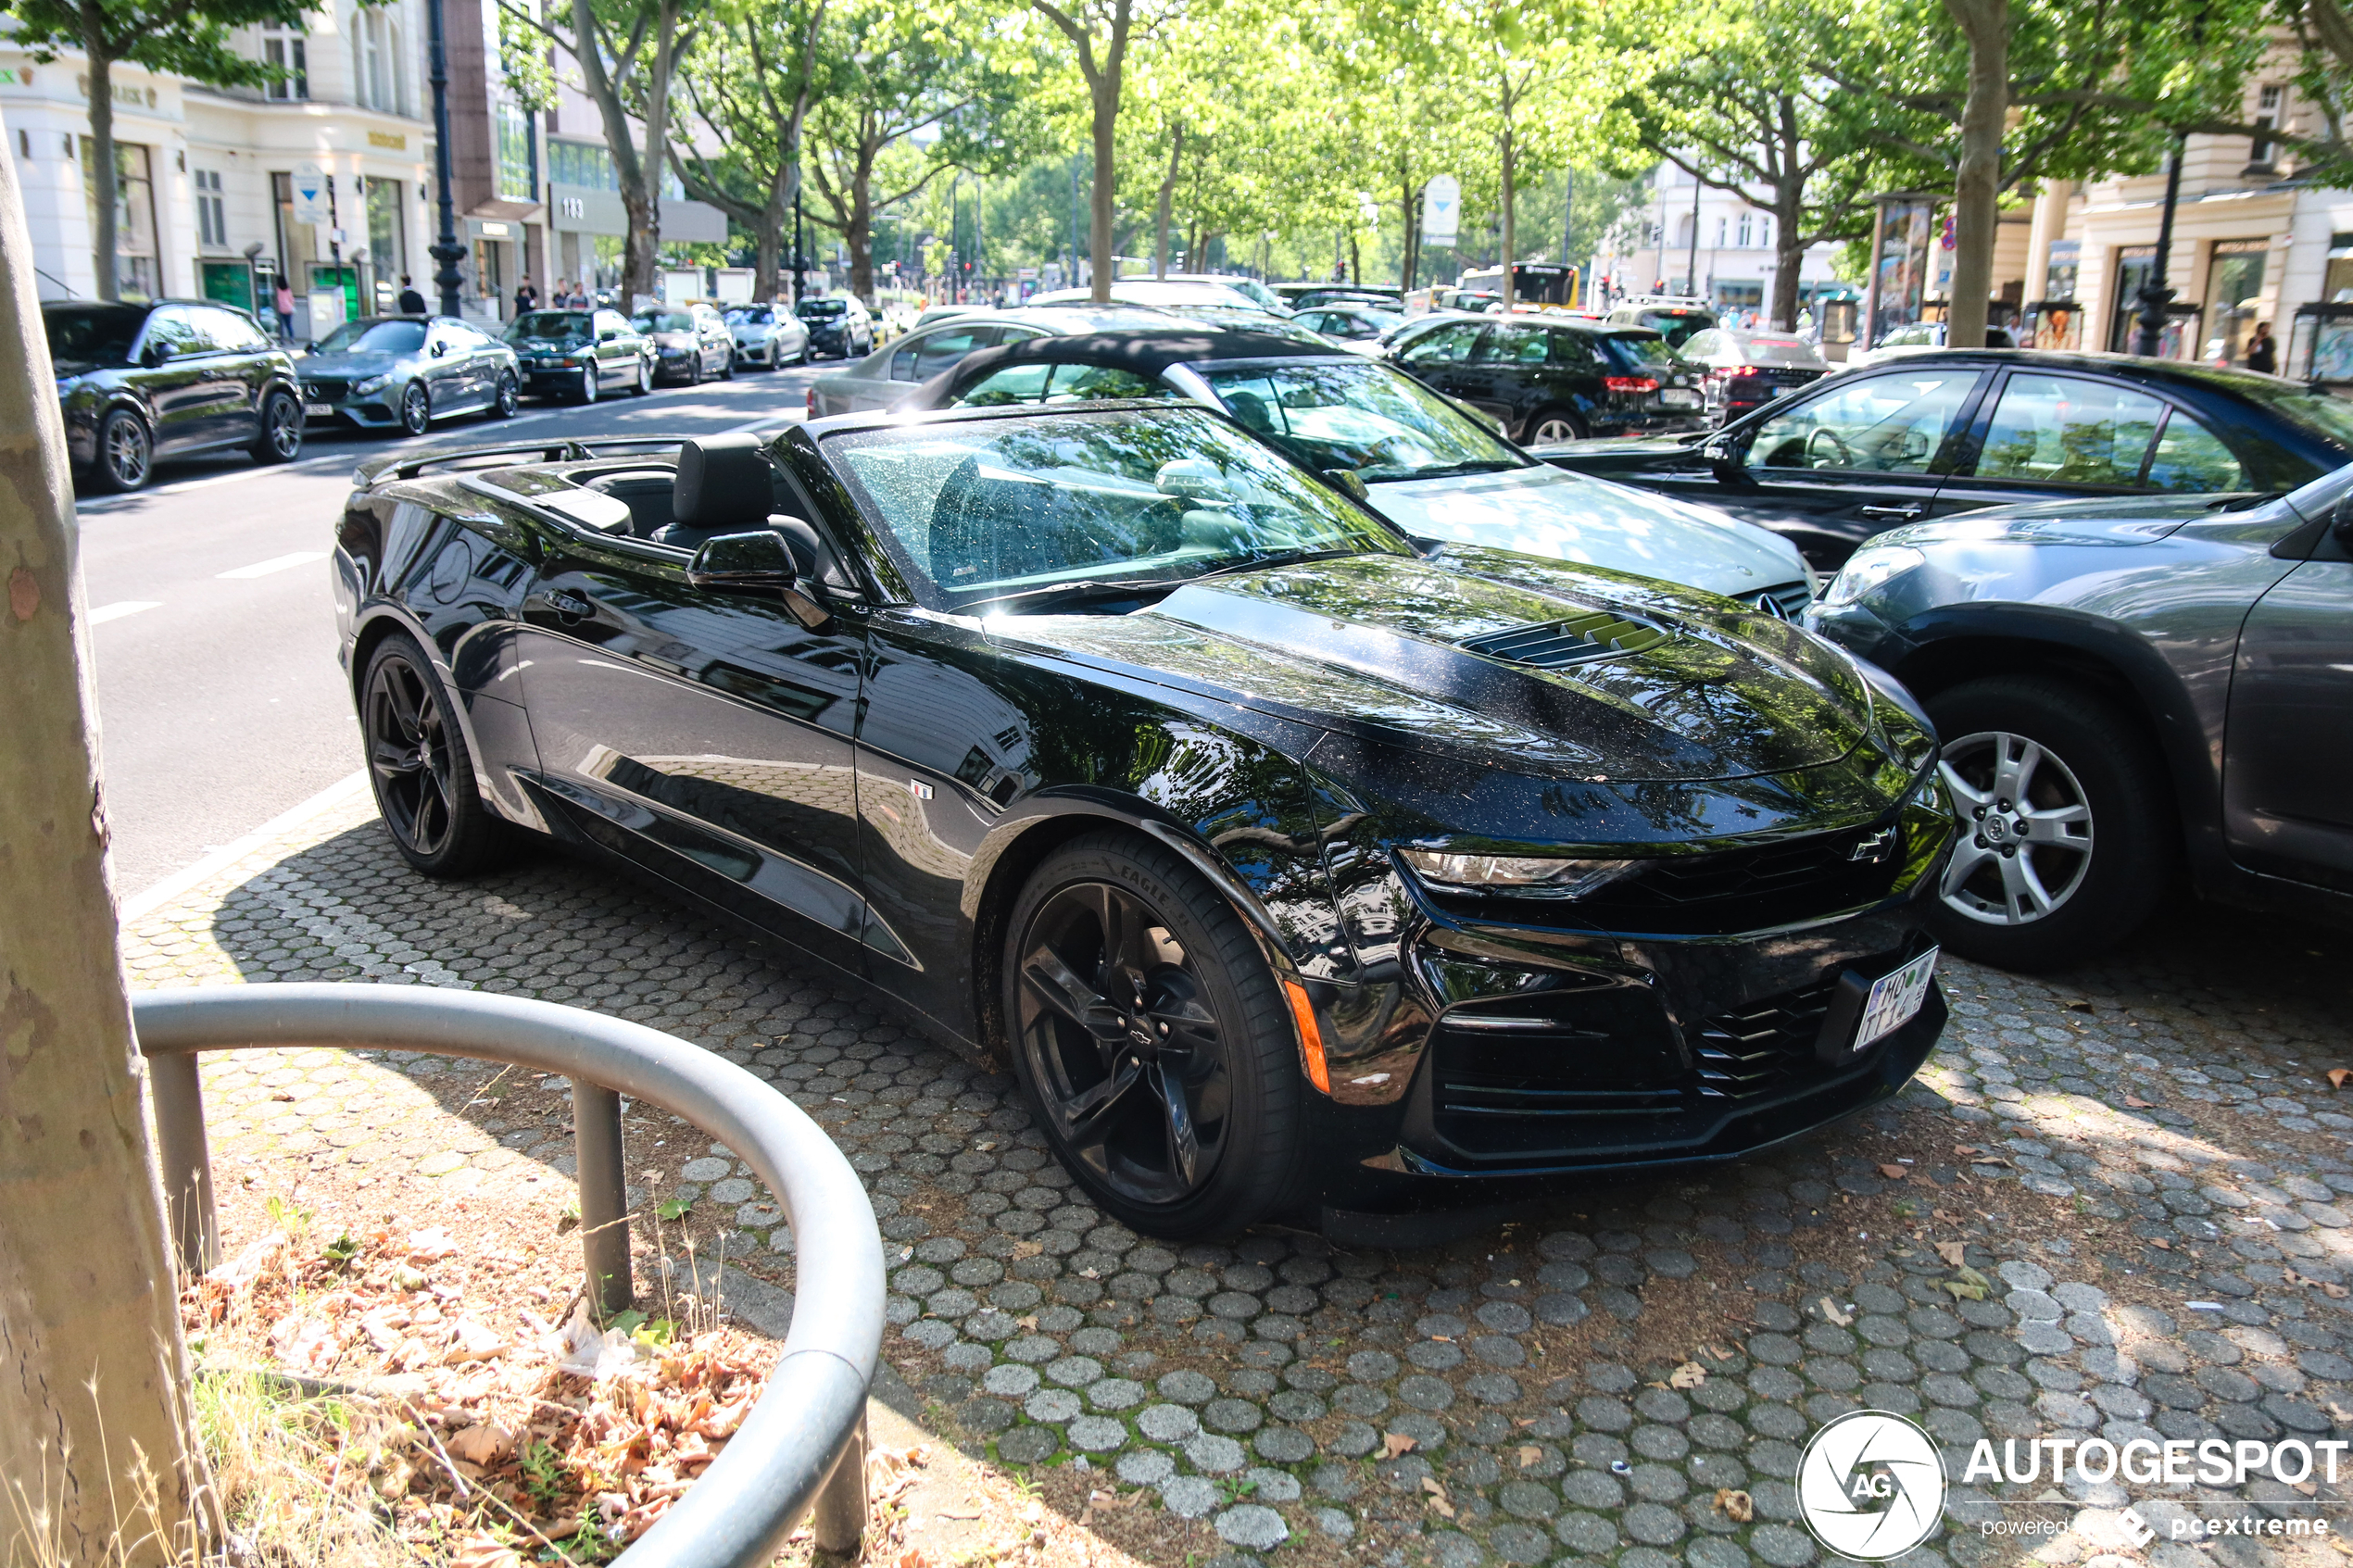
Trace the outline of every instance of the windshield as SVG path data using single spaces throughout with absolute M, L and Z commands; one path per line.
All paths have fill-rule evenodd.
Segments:
M 1772 337 L 1752 336 L 1739 343 L 1747 362 L 1755 364 L 1805 367 L 1813 367 L 1824 363 L 1809 345 L 1796 337 Z
M 1640 323 L 1660 332 L 1670 347 L 1680 347 L 1694 333 L 1718 325 L 1714 316 L 1704 310 L 1643 310 L 1639 317 Z
M 425 323 L 409 320 L 372 321 L 363 320 L 346 322 L 316 345 L 320 354 L 352 353 L 412 354 L 422 349 L 425 340 Z
M 695 319 L 687 313 L 672 311 L 646 311 L 633 318 L 633 323 L 638 331 L 648 332 L 689 332 L 696 330 Z
M 844 315 L 847 310 L 847 302 L 837 299 L 814 299 L 801 301 L 796 307 L 798 314 L 805 318 L 827 318 Z
M 573 344 L 585 343 L 589 339 L 591 317 L 584 312 L 542 311 L 527 313 L 518 318 L 503 336 L 507 342 L 515 343 L 534 340 Z
M 125 363 L 147 313 L 144 308 L 120 305 L 56 306 L 43 310 L 52 360 L 82 363 Z
M 1353 470 L 1367 483 L 1529 466 L 1529 460 L 1420 383 L 1381 364 L 1335 361 L 1210 372 L 1203 378 L 1239 423 L 1272 441 L 1310 468 Z
M 767 308 L 746 308 L 730 312 L 726 319 L 732 325 L 768 325 L 774 323 L 773 311 Z
M 1205 409 L 1090 411 L 848 433 L 824 441 L 822 450 L 850 488 L 922 602 L 937 609 L 978 611 L 994 600 L 1056 588 L 1161 591 L 1214 571 L 1280 555 L 1405 553 L 1404 545 L 1378 521 Z
M 1678 369 L 1680 362 L 1664 340 L 1647 335 L 1623 334 L 1603 335 L 1599 340 L 1622 369 L 1639 371 L 1655 372 Z

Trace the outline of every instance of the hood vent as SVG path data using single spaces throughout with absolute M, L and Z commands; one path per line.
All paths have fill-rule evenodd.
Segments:
M 1463 640 L 1458 646 L 1491 659 L 1537 668 L 1558 669 L 1617 654 L 1641 652 L 1668 641 L 1668 633 L 1646 622 L 1606 612 L 1592 613 L 1539 624 L 1512 628 Z

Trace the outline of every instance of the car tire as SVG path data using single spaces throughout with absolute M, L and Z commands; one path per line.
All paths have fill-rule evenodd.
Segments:
M 472 759 L 449 696 L 419 644 L 406 633 L 394 633 L 372 651 L 360 684 L 359 716 L 370 780 L 384 822 L 400 856 L 422 874 L 442 879 L 462 879 L 497 869 L 515 847 L 515 831 L 485 808 L 476 788 Z
M 397 420 L 402 433 L 410 437 L 421 437 L 428 433 L 432 416 L 430 392 L 422 382 L 411 382 L 402 392 L 397 415 Z
M 255 463 L 273 465 L 290 462 L 300 457 L 307 418 L 300 403 L 290 394 L 279 389 L 265 395 L 260 412 L 260 432 L 247 453 Z
M 1123 832 L 1088 833 L 1051 852 L 1016 897 L 1004 927 L 1001 1008 L 1015 1072 L 1051 1148 L 1099 1207 L 1136 1231 L 1170 1239 L 1231 1233 L 1286 1210 L 1298 1187 L 1304 1142 L 1300 1052 L 1284 994 L 1249 928 L 1227 899 L 1170 849 Z M 1177 1127 L 1187 1129 L 1192 1147 L 1180 1152 Z
M 636 380 L 632 389 L 633 395 L 643 397 L 649 395 L 654 387 L 655 375 L 651 362 L 641 358 Z
M 1588 432 L 1584 422 L 1570 409 L 1555 406 L 1540 409 L 1526 421 L 1521 439 L 1522 445 L 1547 445 L 1564 441 L 1586 439 Z
M 96 440 L 93 477 L 100 489 L 119 495 L 142 489 L 151 476 L 153 461 L 153 437 L 145 420 L 132 410 L 119 408 L 108 412 L 101 421 Z
M 595 404 L 600 394 L 600 367 L 593 361 L 582 368 L 580 387 L 577 395 L 577 400 L 584 405 Z
M 705 372 L 700 351 L 698 350 L 690 358 L 686 377 L 686 385 L 698 385 L 703 381 Z
M 731 381 L 735 379 L 736 370 L 735 356 L 732 347 L 723 364 L 720 376 L 723 381 Z
M 2130 716 L 2091 689 L 2044 676 L 2000 676 L 1968 682 L 1939 694 L 1925 704 L 1944 745 L 1943 775 L 1961 832 L 1942 878 L 1931 923 L 1941 943 L 1961 957 L 2007 970 L 2037 973 L 2075 965 L 2126 937 L 2145 921 L 2167 885 L 2177 841 L 2171 794 L 2162 760 L 2146 734 Z M 2005 781 L 2023 781 L 2022 797 L 2005 793 Z
M 503 420 L 513 418 L 518 410 L 520 400 L 520 385 L 517 378 L 511 374 L 502 374 L 496 384 L 493 401 L 487 411 L 493 419 Z

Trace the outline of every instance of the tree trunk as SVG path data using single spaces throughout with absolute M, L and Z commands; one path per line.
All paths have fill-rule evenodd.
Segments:
M 98 298 L 109 302 L 119 299 L 119 234 L 120 189 L 116 160 L 110 71 L 113 58 L 105 30 L 105 13 L 97 0 L 81 0 L 80 12 L 88 85 L 92 154 L 86 172 L 92 187 L 93 253 Z M 157 281 L 157 294 L 168 293 Z
M 0 1486 L 23 1488 L 11 1501 L 47 1512 L 46 1548 L 19 1541 L 8 1558 L 128 1567 L 192 1560 L 208 1527 L 166 1223 L 141 1103 L 145 1073 L 132 1038 L 107 862 L 91 678 L 76 632 L 84 620 L 67 454 L 37 296 L 32 253 L 13 162 L 0 157 L 0 561 L 7 589 L 0 612 L 0 676 L 11 694 L 6 746 L 0 747 L 0 884 L 16 891 L 0 901 Z M 94 103 L 105 103 L 105 78 L 94 72 Z
M 875 295 L 873 248 L 872 157 L 862 157 L 851 190 L 849 212 L 841 231 L 849 254 L 851 292 L 871 306 Z
M 1947 346 L 1978 348 L 1984 345 L 1997 227 L 2005 124 L 2007 106 L 2007 57 L 2012 22 L 2008 0 L 1945 0 L 1946 9 L 1967 39 L 1969 56 L 1968 90 L 1961 120 L 1961 147 L 1955 186 L 1955 247 L 1952 285 L 1947 308 Z
M 1775 241 L 1777 263 L 1770 320 L 1775 329 L 1785 332 L 1795 330 L 1806 246 L 1802 230 L 1803 205 L 1801 189 L 1786 184 L 1778 189 L 1774 210 L 1776 229 Z
M 1115 127 L 1120 106 L 1120 80 L 1117 67 L 1107 67 L 1091 86 L 1094 171 L 1090 203 L 1091 302 L 1108 306 L 1115 270 L 1114 238 L 1116 185 Z
M 1184 127 L 1181 118 L 1173 123 L 1170 154 L 1167 169 L 1158 189 L 1155 211 L 1155 277 L 1165 280 L 1168 271 L 1171 211 L 1174 191 L 1178 176 L 1184 139 Z
M 1503 310 L 1507 313 L 1513 308 L 1515 296 L 1516 211 L 1514 186 L 1515 149 L 1509 102 L 1507 95 L 1501 140 L 1502 192 Z

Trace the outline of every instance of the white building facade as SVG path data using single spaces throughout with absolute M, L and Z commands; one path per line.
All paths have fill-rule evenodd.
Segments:
M 1661 293 L 1699 295 L 1723 310 L 1756 310 L 1761 322 L 1770 305 L 1779 267 L 1775 217 L 1734 194 L 1705 185 L 1668 162 L 1654 170 L 1648 199 L 1618 224 L 1592 262 L 1593 276 L 1607 279 L 1613 295 Z M 1801 297 L 1809 298 L 1836 285 L 1833 270 L 1836 245 L 1808 246 L 1801 258 Z

